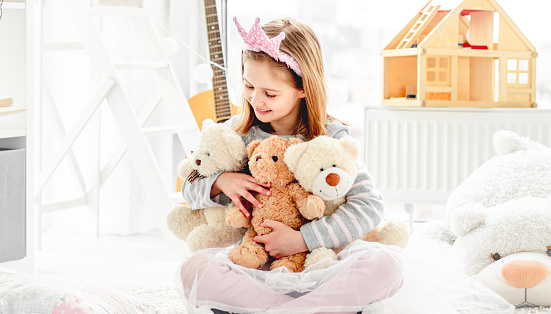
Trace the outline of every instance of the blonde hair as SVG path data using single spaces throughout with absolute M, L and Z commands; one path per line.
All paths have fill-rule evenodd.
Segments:
M 302 72 L 302 77 L 299 76 L 282 62 L 278 62 L 263 52 L 243 51 L 242 56 L 242 72 L 244 68 L 244 60 L 252 60 L 266 62 L 275 69 L 279 69 L 292 86 L 305 92 L 305 96 L 301 101 L 300 106 L 299 121 L 293 134 L 301 134 L 308 140 L 321 135 L 326 135 L 325 124 L 328 117 L 326 110 L 326 90 L 324 69 L 320 44 L 315 34 L 310 27 L 291 18 L 274 20 L 262 26 L 263 30 L 270 39 L 284 31 L 285 39 L 281 42 L 280 50 L 295 58 Z M 249 102 L 243 97 L 240 112 L 240 118 L 234 128 L 237 132 L 246 133 L 255 125 L 268 132 L 272 132 L 271 126 L 260 121 L 256 118 Z

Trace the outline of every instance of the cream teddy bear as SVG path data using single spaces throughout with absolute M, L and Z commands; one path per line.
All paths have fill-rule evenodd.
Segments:
M 346 202 L 346 195 L 354 183 L 356 176 L 356 164 L 359 153 L 359 145 L 353 137 L 347 136 L 337 140 L 327 136 L 320 136 L 310 141 L 292 145 L 286 151 L 284 160 L 293 173 L 300 184 L 308 191 L 321 197 L 325 203 L 325 209 L 324 216 L 331 216 L 340 206 Z M 406 224 L 398 221 L 391 221 L 383 224 L 365 235 L 361 239 L 374 242 L 405 247 L 409 238 L 409 232 Z M 308 254 L 305 266 L 306 268 L 326 258 L 336 260 L 336 253 L 343 248 L 333 250 L 321 247 Z
M 210 176 L 223 171 L 230 171 L 235 172 L 243 170 L 247 160 L 245 144 L 241 137 L 227 125 L 214 123 L 212 120 L 208 119 L 203 122 L 202 130 L 199 137 L 199 148 L 178 165 L 178 176 L 183 180 L 193 183 L 196 178 Z M 225 222 L 226 210 L 234 204 L 223 207 L 215 207 L 193 210 L 188 206 L 183 204 L 178 204 L 168 213 L 167 222 L 169 229 L 179 238 L 187 242 L 188 246 L 192 252 L 205 248 L 218 247 L 226 247 L 237 243 L 243 236 L 245 229 L 229 227 Z

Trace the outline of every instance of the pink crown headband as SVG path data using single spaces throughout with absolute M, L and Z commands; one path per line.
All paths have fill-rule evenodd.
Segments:
M 276 36 L 270 39 L 268 37 L 259 25 L 260 19 L 257 17 L 254 24 L 248 33 L 243 28 L 237 21 L 236 16 L 233 19 L 241 36 L 244 41 L 244 45 L 243 50 L 249 50 L 257 52 L 264 52 L 277 61 L 283 62 L 300 77 L 302 77 L 302 73 L 299 65 L 295 58 L 284 52 L 279 50 L 281 42 L 285 37 L 285 33 L 283 32 Z

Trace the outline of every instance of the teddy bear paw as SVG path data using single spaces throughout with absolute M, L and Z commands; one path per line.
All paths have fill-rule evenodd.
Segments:
M 182 240 L 186 240 L 190 232 L 192 232 L 194 228 L 206 224 L 207 222 L 204 215 L 204 211 L 201 209 L 193 210 L 189 207 L 181 204 L 178 204 L 171 210 L 167 216 L 167 224 L 170 231 L 177 237 Z
M 325 209 L 325 205 L 323 201 L 319 196 L 311 195 L 309 195 L 307 200 L 306 213 L 302 213 L 305 218 L 310 220 L 322 217 L 324 213 Z
M 233 207 L 227 212 L 226 217 L 226 224 L 235 228 L 246 228 L 250 226 L 250 217 L 245 217 L 238 207 Z
M 328 267 L 332 262 L 337 260 L 337 256 L 334 250 L 324 247 L 320 247 L 313 250 L 307 255 L 304 266 L 306 268 L 311 268 L 311 270 L 318 269 L 324 269 Z
M 246 229 L 238 228 L 234 228 L 223 223 L 217 223 L 219 224 L 207 225 L 203 225 L 196 228 L 188 235 L 187 242 L 188 246 L 191 252 L 195 252 L 207 248 L 222 248 L 237 244 L 243 237 Z
M 281 267 L 286 267 L 289 271 L 294 272 L 300 272 L 304 270 L 304 264 L 306 256 L 306 254 L 304 253 L 297 253 L 299 254 L 290 255 L 274 261 L 273 262 L 270 267 L 270 271 Z
M 267 253 L 262 246 L 255 243 L 247 243 L 236 246 L 228 254 L 228 258 L 236 264 L 249 268 L 255 269 L 259 269 L 267 262 L 269 257 Z

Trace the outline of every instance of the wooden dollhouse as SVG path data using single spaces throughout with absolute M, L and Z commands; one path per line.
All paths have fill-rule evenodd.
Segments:
M 536 49 L 529 41 L 495 0 L 431 0 L 411 20 L 384 49 L 382 53 L 384 65 L 384 80 L 382 105 L 389 106 L 464 107 L 536 107 Z

